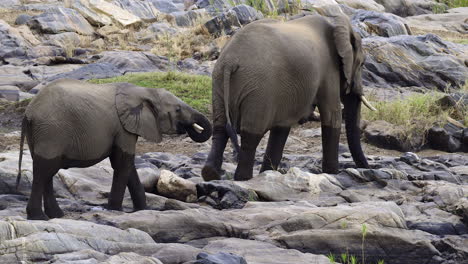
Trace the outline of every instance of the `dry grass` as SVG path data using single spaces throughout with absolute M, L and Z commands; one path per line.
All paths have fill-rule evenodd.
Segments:
M 0 19 L 6 22 L 11 25 L 14 25 L 15 23 L 16 18 L 21 14 L 26 14 L 32 16 L 38 15 L 42 13 L 41 11 L 36 11 L 26 10 L 28 11 L 22 10 L 8 9 L 0 8 Z
M 155 42 L 155 47 L 150 51 L 155 54 L 165 56 L 173 60 L 178 60 L 187 58 L 192 56 L 195 52 L 200 52 L 211 43 L 215 40 L 207 31 L 206 28 L 201 25 L 196 26 L 185 30 L 174 35 L 167 34 L 163 36 Z

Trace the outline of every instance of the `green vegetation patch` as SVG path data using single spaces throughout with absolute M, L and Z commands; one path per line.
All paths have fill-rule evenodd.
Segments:
M 121 82 L 127 82 L 139 86 L 151 88 L 164 88 L 172 93 L 191 106 L 204 114 L 209 114 L 211 107 L 211 78 L 207 76 L 195 75 L 177 72 L 152 72 L 150 73 L 140 73 L 128 74 L 112 78 L 90 80 L 90 82 L 98 84 Z
M 444 13 L 446 10 L 447 12 L 447 6 L 450 10 L 450 8 L 464 7 L 468 7 L 468 0 L 438 0 L 435 2 L 439 3 L 432 6 L 432 9 L 433 13 L 437 14 L 440 13 Z
M 438 92 L 431 92 L 424 94 L 415 94 L 403 99 L 392 101 L 371 102 L 378 111 L 370 111 L 367 107 L 362 106 L 362 115 L 364 119 L 371 121 L 383 120 L 401 128 L 399 136 L 403 139 L 421 135 L 426 135 L 429 129 L 436 124 L 445 125 L 449 118 L 457 120 L 462 120 L 463 125 L 468 126 L 468 107 L 460 105 L 455 107 L 445 108 L 437 102 L 446 94 Z

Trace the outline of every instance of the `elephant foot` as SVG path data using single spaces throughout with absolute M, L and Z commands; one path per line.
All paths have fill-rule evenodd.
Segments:
M 237 181 L 247 181 L 253 178 L 253 177 L 252 173 L 242 173 L 236 170 L 234 177 L 234 180 Z
M 40 213 L 27 213 L 27 219 L 30 220 L 45 220 L 45 221 L 49 220 L 49 217 L 45 214 L 42 212 Z
M 147 209 L 147 206 L 146 201 L 144 202 L 138 203 L 134 203 L 133 207 L 134 209 L 134 211 L 138 211 Z
M 53 209 L 45 209 L 45 212 L 47 216 L 51 219 L 56 218 L 60 218 L 64 216 L 64 215 L 63 211 L 59 208 L 55 208 Z
M 122 211 L 123 210 L 121 205 L 114 205 L 108 204 L 108 205 L 104 207 L 108 210 Z
M 324 173 L 331 174 L 337 174 L 339 173 L 339 169 L 338 168 L 326 167 L 325 166 L 322 168 L 322 172 Z
M 220 174 L 216 169 L 211 166 L 207 165 L 205 165 L 202 170 L 202 176 L 205 182 L 206 181 L 219 180 L 221 179 Z

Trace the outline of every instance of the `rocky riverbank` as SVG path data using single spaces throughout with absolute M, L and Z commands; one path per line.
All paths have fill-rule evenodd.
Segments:
M 321 146 L 319 122 L 311 122 L 293 129 L 279 170 L 257 174 L 260 163 L 255 164 L 253 180 L 245 182 L 231 182 L 236 165 L 229 147 L 225 154 L 223 181 L 203 182 L 199 174 L 210 148 L 210 142 L 194 143 L 183 136 L 168 136 L 159 145 L 140 140 L 137 147 L 136 167 L 146 191 L 148 210 L 133 212 L 130 197 L 126 193 L 123 212 L 105 210 L 113 172 L 108 160 L 89 168 L 61 170 L 54 178 L 54 190 L 66 217 L 47 221 L 27 221 L 25 211 L 32 183 L 32 161 L 28 151 L 24 154 L 21 185 L 16 189 L 20 121 L 27 102 L 48 82 L 61 78 L 86 80 L 119 76 L 135 72 L 156 72 L 179 71 L 209 76 L 221 49 L 231 35 L 248 23 L 265 17 L 286 20 L 317 12 L 329 15 L 343 12 L 350 17 L 354 30 L 361 35 L 366 56 L 363 73 L 366 94 L 371 94 L 374 102 L 393 100 L 436 90 L 448 94 L 438 104 L 459 113 L 467 113 L 468 45 L 467 7 L 454 8 L 438 1 L 308 0 L 297 1 L 275 0 L 248 1 L 164 0 L 5 0 L 0 5 L 0 263 L 36 262 L 41 263 L 266 263 L 331 263 L 332 257 L 336 262 L 348 263 L 342 256 L 357 258 L 360 263 L 439 263 L 443 264 L 468 263 L 468 129 L 461 119 L 437 124 L 427 132 L 408 139 L 399 136 L 397 127 L 384 121 L 363 122 L 363 141 L 371 169 L 355 169 L 344 139 L 340 145 L 340 174 L 321 174 Z M 266 145 L 265 138 L 257 151 L 257 161 L 261 161 Z

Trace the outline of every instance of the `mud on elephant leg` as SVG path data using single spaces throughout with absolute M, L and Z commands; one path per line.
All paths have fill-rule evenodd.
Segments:
M 64 216 L 64 214 L 57 202 L 56 198 L 54 194 L 53 183 L 53 177 L 55 173 L 46 180 L 48 180 L 45 185 L 44 194 L 43 199 L 44 197 L 44 206 L 46 215 L 50 218 L 60 218 Z
M 220 179 L 222 162 L 223 162 L 223 153 L 225 149 L 228 139 L 228 135 L 224 126 L 215 126 L 213 129 L 212 144 L 211 149 L 206 162 L 202 170 L 202 176 L 205 181 L 218 180 Z
M 113 210 L 122 210 L 122 204 L 125 190 L 129 181 L 130 174 L 132 173 L 132 167 L 134 167 L 134 155 L 129 154 L 124 152 L 118 147 L 114 147 L 112 152 L 110 156 L 111 165 L 114 170 L 113 179 L 111 189 L 108 200 L 108 209 Z
M 133 163 L 132 164 L 131 173 L 129 177 L 127 185 L 130 193 L 135 211 L 139 210 L 143 210 L 146 209 L 146 200 L 145 191 L 143 186 L 140 181 L 135 167 Z
M 37 155 L 34 155 L 33 164 L 33 180 L 31 193 L 26 210 L 27 214 L 27 219 L 32 220 L 48 220 L 49 218 L 42 209 L 43 195 L 47 201 L 43 202 L 46 206 L 46 212 L 50 213 L 50 217 L 59 216 L 61 211 L 57 204 L 55 199 L 53 196 L 53 186 L 48 182 L 51 182 L 53 177 L 58 171 L 60 167 L 56 165 L 60 163 L 58 159 L 53 160 L 45 159 Z
M 290 127 L 275 127 L 270 130 L 270 134 L 266 151 L 264 157 L 262 166 L 260 172 L 268 170 L 277 170 L 282 157 L 285 144 L 290 131 Z
M 252 178 L 254 162 L 255 162 L 255 155 L 256 149 L 263 135 L 259 135 L 253 134 L 246 132 L 241 132 L 241 147 L 239 155 L 239 162 L 234 175 L 234 180 L 239 181 L 243 181 L 248 180 Z

